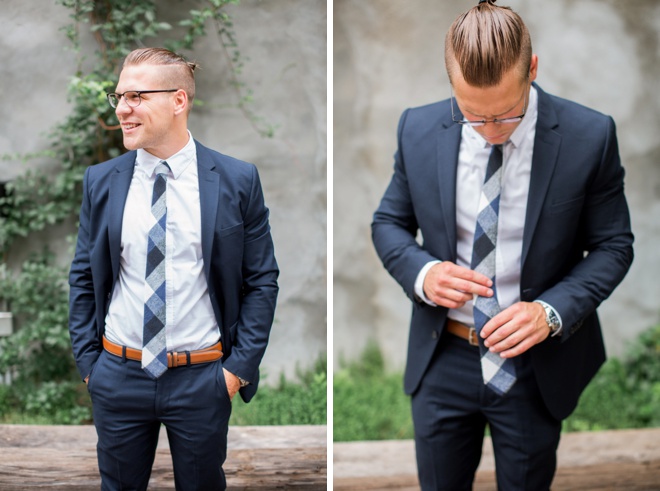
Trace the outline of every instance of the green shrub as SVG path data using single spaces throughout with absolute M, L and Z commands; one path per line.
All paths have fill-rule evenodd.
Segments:
M 282 377 L 277 387 L 262 385 L 250 405 L 243 403 L 238 395 L 234 400 L 230 425 L 325 425 L 327 421 L 326 413 L 327 401 L 327 373 L 325 357 L 321 357 L 313 367 L 307 371 L 298 373 L 298 381 L 292 382 Z M 0 422 L 14 424 L 77 424 L 92 422 L 91 405 L 84 383 L 77 381 L 46 382 L 37 386 L 29 384 L 0 385 Z
M 317 362 L 314 367 L 308 371 L 298 373 L 299 382 L 289 382 L 282 375 L 278 387 L 271 387 L 262 384 L 253 400 L 248 404 L 243 403 L 238 395 L 234 399 L 230 425 L 325 425 L 327 421 L 327 370 L 326 357 L 321 357 Z
M 612 358 L 608 360 L 584 392 L 575 411 L 564 423 L 563 431 L 587 431 L 660 426 L 660 326 L 656 326 L 642 333 L 630 348 L 627 356 L 622 359 Z M 375 344 L 370 344 L 365 350 L 360 360 L 346 365 L 335 373 L 333 386 L 334 396 L 334 441 L 404 439 L 413 437 L 412 422 L 409 397 L 405 396 L 402 389 L 402 373 L 386 373 L 381 352 Z
M 656 326 L 640 334 L 628 351 L 628 354 L 621 360 L 614 358 L 609 359 L 583 394 L 576 410 L 565 422 L 564 427 L 565 431 L 574 431 L 649 427 L 660 426 L 660 326 Z
M 24 397 L 26 415 L 37 419 L 41 418 L 51 424 L 78 424 L 91 421 L 91 407 L 88 402 L 86 389 L 81 382 L 45 382 Z
M 401 373 L 386 373 L 382 355 L 376 344 L 369 344 L 359 361 L 349 364 L 334 373 L 333 396 L 333 432 L 334 441 L 378 440 L 413 438 L 409 398 L 403 393 Z
M 2 299 L 10 305 L 16 321 L 21 326 L 10 336 L 0 339 L 0 374 L 11 373 L 11 385 L 0 385 L 0 416 L 6 422 L 41 422 L 45 420 L 53 424 L 76 424 L 90 420 L 91 414 L 89 399 L 81 383 L 74 364 L 68 330 L 68 289 L 62 269 L 51 265 L 52 259 L 48 252 L 33 256 L 23 264 L 22 270 L 17 274 L 9 274 L 4 265 L 0 265 L 0 290 Z

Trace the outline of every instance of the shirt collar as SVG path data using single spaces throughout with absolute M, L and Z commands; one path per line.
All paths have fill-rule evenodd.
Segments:
M 189 140 L 183 148 L 173 155 L 165 160 L 170 168 L 173 178 L 176 179 L 181 175 L 191 162 L 196 161 L 196 147 L 195 142 L 189 130 L 188 132 Z M 136 166 L 141 169 L 149 176 L 153 177 L 156 167 L 162 160 L 141 148 L 137 150 L 136 162 Z
M 510 138 L 506 143 L 511 143 L 517 149 L 529 134 L 535 130 L 538 113 L 538 94 L 536 88 L 532 85 L 530 91 L 527 109 L 525 115 L 520 124 L 512 134 Z M 462 136 L 472 148 L 483 149 L 490 145 L 475 129 L 468 125 L 463 126 Z

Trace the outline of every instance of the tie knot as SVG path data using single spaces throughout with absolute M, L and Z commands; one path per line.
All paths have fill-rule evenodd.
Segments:
M 166 178 L 169 173 L 170 169 L 170 168 L 166 161 L 160 161 L 157 165 L 155 169 L 155 174 L 158 175 L 165 175 Z

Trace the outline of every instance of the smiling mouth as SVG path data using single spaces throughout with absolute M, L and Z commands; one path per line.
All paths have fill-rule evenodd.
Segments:
M 125 123 L 123 124 L 122 125 L 122 129 L 126 131 L 130 131 L 142 125 L 138 123 Z

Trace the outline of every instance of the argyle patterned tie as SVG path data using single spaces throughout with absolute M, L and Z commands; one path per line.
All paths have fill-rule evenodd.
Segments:
M 475 330 L 478 334 L 485 324 L 493 317 L 501 311 L 497 298 L 497 293 L 495 285 L 496 277 L 496 249 L 501 186 L 502 163 L 503 159 L 501 145 L 493 145 L 487 167 L 481 194 L 474 241 L 471 268 L 476 271 L 492 279 L 494 295 L 490 297 L 475 296 L 474 309 Z M 487 386 L 500 395 L 504 394 L 512 387 L 516 380 L 515 368 L 512 360 L 501 358 L 499 354 L 492 353 L 484 346 L 482 337 L 478 336 L 481 356 L 481 365 L 484 382 Z
M 156 176 L 153 189 L 151 212 L 157 222 L 149 232 L 148 241 L 146 273 L 147 294 L 148 298 L 145 303 L 144 312 L 143 344 L 142 357 L 142 368 L 155 379 L 161 376 L 167 369 L 167 356 L 165 330 L 166 320 L 166 279 L 165 268 L 167 211 L 166 202 L 167 176 L 170 167 L 162 160 L 155 168 Z

